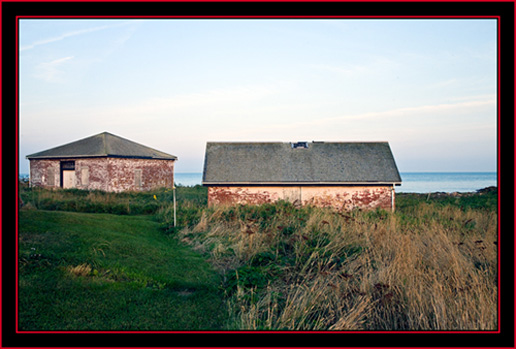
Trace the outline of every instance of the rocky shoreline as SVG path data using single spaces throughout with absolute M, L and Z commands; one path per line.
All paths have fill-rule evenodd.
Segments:
M 437 197 L 469 197 L 477 195 L 483 195 L 492 193 L 497 194 L 497 186 L 491 186 L 485 188 L 479 189 L 474 192 L 442 192 L 420 193 L 398 193 L 395 195 L 411 195 L 426 196 L 430 198 Z

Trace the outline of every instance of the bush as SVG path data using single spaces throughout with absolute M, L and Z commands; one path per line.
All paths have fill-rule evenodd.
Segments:
M 46 210 L 57 210 L 90 213 L 107 213 L 121 215 L 154 215 L 160 212 L 168 212 L 167 207 L 173 208 L 173 190 L 168 188 L 147 192 L 129 192 L 115 193 L 96 190 L 62 189 L 49 190 L 37 187 L 31 188 L 23 185 L 20 189 L 20 196 L 23 202 L 34 208 Z M 193 187 L 180 187 L 176 188 L 177 208 L 177 215 L 181 220 L 180 224 L 184 225 L 190 222 L 194 223 L 200 208 L 205 206 L 207 201 L 207 189 L 200 186 Z M 160 216 L 165 221 L 170 220 L 170 216 Z M 171 218 L 173 223 L 173 209 Z

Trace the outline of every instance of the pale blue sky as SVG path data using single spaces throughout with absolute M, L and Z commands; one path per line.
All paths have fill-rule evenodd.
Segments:
M 23 20 L 19 21 L 20 135 L 20 173 L 29 173 L 26 155 L 106 131 L 180 157 L 175 172 L 201 172 L 206 141 L 389 141 L 400 172 L 435 171 L 496 171 L 497 119 L 497 20 L 390 20 L 337 19 L 317 20 L 222 20 L 166 19 L 136 20 Z

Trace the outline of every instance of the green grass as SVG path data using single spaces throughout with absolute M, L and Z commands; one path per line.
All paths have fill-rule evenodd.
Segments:
M 343 212 L 307 207 L 298 208 L 284 202 L 259 206 L 207 207 L 207 189 L 201 186 L 177 188 L 177 227 L 173 226 L 172 191 L 165 189 L 141 193 L 111 193 L 75 190 L 48 190 L 21 186 L 20 192 L 24 205 L 19 214 L 19 330 L 125 330 L 370 329 L 490 329 L 495 327 L 496 316 L 497 196 L 496 188 L 480 192 L 455 195 L 400 193 L 396 195 L 396 211 Z
M 159 189 L 147 192 L 126 192 L 116 193 L 97 190 L 59 189 L 50 190 L 37 187 L 31 188 L 24 184 L 20 184 L 20 197 L 26 207 L 47 210 L 53 210 L 92 213 L 108 213 L 120 215 L 144 215 L 155 214 L 164 207 L 173 205 L 173 190 L 168 188 Z M 207 188 L 198 185 L 193 187 L 186 187 L 178 186 L 176 189 L 176 197 L 178 204 L 183 204 L 187 203 L 196 207 L 205 206 L 207 202 Z
M 19 330 L 213 330 L 221 328 L 225 315 L 222 295 L 219 290 L 219 276 L 201 256 L 181 244 L 175 239 L 162 233 L 152 216 L 127 216 L 34 210 L 22 210 L 20 214 L 19 247 Z
M 422 194 L 420 193 L 396 193 L 396 210 L 402 212 L 409 212 L 421 204 L 426 204 L 431 203 L 441 208 L 447 206 L 459 207 L 464 210 L 478 209 L 492 211 L 497 211 L 498 202 L 497 187 L 488 187 L 477 192 L 461 193 L 454 195 L 439 193 Z

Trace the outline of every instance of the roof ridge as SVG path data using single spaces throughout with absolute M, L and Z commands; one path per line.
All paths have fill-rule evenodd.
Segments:
M 106 135 L 110 133 L 107 132 L 104 132 L 100 134 L 102 138 L 103 146 L 103 150 L 105 155 L 108 155 L 109 153 L 107 147 Z
M 314 140 L 312 141 L 207 141 L 207 143 L 214 144 L 288 144 L 300 142 L 312 143 L 343 144 L 358 144 L 371 143 L 375 144 L 380 143 L 390 143 L 384 140 L 372 141 L 330 141 Z
M 120 157 L 146 158 L 155 159 L 164 159 L 177 160 L 176 156 L 164 152 L 119 136 L 113 134 L 105 131 L 101 133 L 90 136 L 36 153 L 25 156 L 29 159 L 34 158 L 59 158 L 111 156 Z
M 203 183 L 217 183 L 221 184 L 236 183 L 294 183 L 298 182 L 327 183 L 331 182 L 348 183 L 401 183 L 401 178 L 388 142 L 340 142 L 317 142 L 309 143 L 307 151 L 290 151 L 290 142 L 273 143 L 245 142 L 223 142 L 208 144 L 205 153 L 205 162 L 203 172 Z

